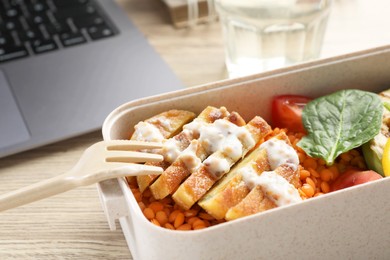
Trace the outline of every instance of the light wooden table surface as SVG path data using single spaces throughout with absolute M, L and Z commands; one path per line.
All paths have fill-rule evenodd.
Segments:
M 102 211 L 95 186 L 81 188 L 19 208 L 0 213 L 0 259 L 132 259 L 120 227 L 114 232 L 110 231 L 104 215 Z M 218 23 L 200 25 L 190 30 L 183 29 L 177 30 L 171 26 L 168 13 L 163 4 L 156 0 L 118 0 L 128 13 L 131 18 L 158 52 L 188 87 L 222 79 L 227 77 L 224 65 L 224 55 L 220 27 Z M 390 43 L 390 36 L 388 32 L 390 25 L 390 4 L 385 0 L 335 0 L 325 39 L 322 57 L 327 57 L 378 46 Z M 91 144 L 102 139 L 100 132 L 95 132 L 6 158 L 0 159 L 0 193 L 4 193 L 53 176 L 69 169 L 78 159 L 84 149 Z

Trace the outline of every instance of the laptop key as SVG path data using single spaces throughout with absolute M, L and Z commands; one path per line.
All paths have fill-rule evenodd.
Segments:
M 28 30 L 20 33 L 21 35 L 21 39 L 24 41 L 30 41 L 36 39 L 38 34 L 35 30 L 31 29 Z
M 101 25 L 104 23 L 104 19 L 101 16 L 97 15 L 89 15 L 91 16 L 86 16 L 76 17 L 73 19 L 76 27 L 81 28 L 90 27 L 96 25 Z
M 0 45 L 0 62 L 4 62 L 20 58 L 25 57 L 29 55 L 25 47 L 24 46 L 7 48 L 6 46 L 1 47 Z
M 17 31 L 12 31 L 8 32 L 0 33 L 0 48 L 5 48 L 6 50 L 10 50 L 10 51 L 23 45 L 17 32 Z
M 47 28 L 49 33 L 54 34 L 58 34 L 70 31 L 71 29 L 69 26 L 66 21 L 58 20 L 55 16 L 53 12 L 49 11 L 46 12 L 48 18 L 50 21 L 50 23 L 45 25 Z
M 87 4 L 87 5 L 79 7 L 71 7 L 59 9 L 54 13 L 55 17 L 59 20 L 66 20 L 67 18 L 74 17 L 78 17 L 91 15 L 97 13 L 97 11 L 95 7 L 91 5 Z
M 85 37 L 80 33 L 78 32 L 73 32 L 71 33 L 64 33 L 60 35 L 60 39 L 62 43 L 65 47 L 71 46 L 83 43 L 87 42 L 86 41 Z
M 39 24 L 46 23 L 44 24 L 50 23 L 50 22 L 47 16 L 45 15 L 47 14 L 37 14 L 31 17 L 33 18 L 31 20 L 33 24 Z
M 21 39 L 18 33 L 18 31 L 11 31 L 10 34 L 14 43 L 15 46 L 19 47 L 23 44 L 22 43 Z
M 40 39 L 36 39 L 31 42 L 31 47 L 34 52 L 35 53 L 37 54 L 46 52 L 58 49 L 58 47 L 54 40 L 51 39 L 47 40 Z
M 5 17 L 12 18 L 17 17 L 18 13 L 19 13 L 17 9 L 15 8 L 11 8 L 9 9 L 4 12 L 5 16 Z
M 96 40 L 112 36 L 114 33 L 111 28 L 106 25 L 102 25 L 98 26 L 92 26 L 87 29 L 87 31 L 91 39 Z
M 3 47 L 7 45 L 11 45 L 12 47 L 13 43 L 12 40 L 12 36 L 8 33 L 1 33 L 0 31 L 0 47 Z
M 2 27 L 2 30 L 7 31 L 16 30 L 20 30 L 22 27 L 19 20 L 15 18 L 11 18 L 13 19 L 8 19 L 3 22 L 5 23 L 1 23 L 0 21 L 0 27 Z
M 35 1 L 35 3 L 28 3 L 27 7 L 30 12 L 36 14 L 44 12 L 48 9 L 47 3 L 46 3 L 42 1 Z

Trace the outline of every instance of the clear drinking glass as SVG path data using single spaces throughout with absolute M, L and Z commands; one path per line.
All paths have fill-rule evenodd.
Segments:
M 331 0 L 214 0 L 216 7 L 223 29 L 225 43 L 226 57 L 226 64 L 230 77 L 242 76 L 263 71 L 270 70 L 314 59 L 319 57 L 331 5 Z

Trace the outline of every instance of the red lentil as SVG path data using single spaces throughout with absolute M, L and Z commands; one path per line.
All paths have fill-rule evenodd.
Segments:
M 187 223 L 188 224 L 184 224 L 176 228 L 176 230 L 186 230 L 184 231 L 188 230 L 191 230 L 192 228 L 192 226 L 191 225 Z
M 181 212 L 179 212 L 176 216 L 175 220 L 174 221 L 174 227 L 177 228 L 183 224 L 185 219 L 184 214 Z
M 150 208 L 145 208 L 143 211 L 144 214 L 147 219 L 152 220 L 155 216 L 154 211 Z
M 167 214 L 163 211 L 159 211 L 155 214 L 157 215 L 155 216 L 157 220 L 161 225 L 166 225 L 164 224 L 168 223 L 168 218 Z

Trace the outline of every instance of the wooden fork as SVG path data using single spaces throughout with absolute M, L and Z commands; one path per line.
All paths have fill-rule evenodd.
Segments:
M 157 162 L 163 160 L 163 156 L 158 154 L 148 153 L 139 151 L 161 148 L 161 144 L 157 143 L 125 140 L 113 140 L 111 141 L 102 141 L 94 144 L 86 149 L 79 161 L 72 169 L 65 173 L 60 175 L 0 196 L 0 211 L 2 211 L 23 205 L 67 191 L 80 186 L 84 186 L 92 184 L 108 179 L 129 176 L 133 176 L 155 174 L 160 174 L 164 171 L 160 167 L 138 164 L 142 162 Z

